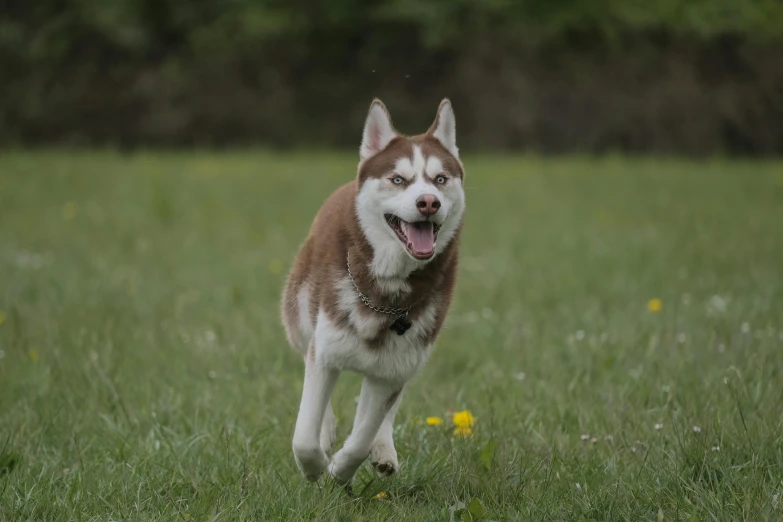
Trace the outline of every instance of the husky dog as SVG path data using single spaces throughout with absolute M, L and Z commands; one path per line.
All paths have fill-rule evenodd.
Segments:
M 349 484 L 360 465 L 369 457 L 380 475 L 390 475 L 400 467 L 393 440 L 393 424 L 405 384 L 421 369 L 429 357 L 449 307 L 457 274 L 459 238 L 465 206 L 464 171 L 458 153 L 454 112 L 448 98 L 441 102 L 434 122 L 426 133 L 411 138 L 398 133 L 383 102 L 373 100 L 364 126 L 357 177 L 333 192 L 321 207 L 289 273 L 282 299 L 282 318 L 289 344 L 305 358 L 305 378 L 292 446 L 297 465 L 307 479 L 315 482 L 325 469 L 338 484 Z M 335 439 L 335 418 L 329 399 L 341 370 L 358 372 L 364 376 L 352 431 L 341 449 L 330 458 L 326 455 Z

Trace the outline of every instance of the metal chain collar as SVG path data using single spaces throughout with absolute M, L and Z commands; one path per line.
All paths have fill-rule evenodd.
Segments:
M 396 308 L 392 307 L 378 306 L 374 305 L 368 296 L 361 292 L 355 281 L 351 272 L 350 261 L 350 252 L 348 252 L 346 261 L 349 277 L 361 300 L 366 306 L 379 313 L 394 315 L 398 315 L 407 314 L 416 303 L 415 302 L 407 307 Z

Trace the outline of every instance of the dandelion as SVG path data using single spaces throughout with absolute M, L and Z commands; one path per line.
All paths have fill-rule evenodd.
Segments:
M 0 311 L 0 327 L 4 323 L 6 319 L 6 314 L 5 316 L 4 312 Z
M 692 427 L 694 433 L 701 433 L 702 431 L 701 427 L 697 425 L 694 425 L 693 428 Z
M 455 427 L 452 434 L 456 436 L 458 435 L 464 437 L 472 434 L 472 427 L 475 422 L 475 418 L 468 409 L 463 411 L 454 413 L 452 420 Z
M 708 314 L 713 315 L 718 315 L 723 313 L 727 310 L 728 300 L 720 295 L 713 295 L 709 300 L 707 304 L 707 310 Z
M 746 334 L 750 332 L 750 324 L 747 322 L 743 322 L 741 326 L 741 329 L 742 333 Z
M 385 491 L 381 491 L 372 498 L 375 500 L 383 500 L 387 499 L 388 495 Z
M 687 339 L 687 335 L 685 333 L 681 332 L 677 334 L 676 339 L 678 343 L 683 344 L 685 343 Z
M 671 386 L 667 384 L 662 386 L 662 391 L 665 393 L 670 393 L 671 391 Z
M 590 441 L 593 445 L 594 444 L 598 442 L 598 439 L 595 437 L 594 437 L 590 439 Z
M 518 372 L 515 376 L 516 380 L 521 381 L 523 381 L 526 377 L 526 376 L 525 372 Z
M 435 426 L 439 425 L 443 423 L 443 419 L 439 417 L 431 416 L 433 417 L 427 417 L 426 420 L 426 424 L 431 426 Z
M 590 435 L 588 434 L 584 434 L 579 438 L 583 441 L 586 441 L 590 439 Z
M 578 330 L 575 335 L 576 340 L 580 341 L 584 339 L 585 335 L 585 334 L 584 330 Z
M 456 426 L 463 427 L 472 427 L 475 421 L 475 418 L 468 409 L 463 411 L 454 413 L 453 418 L 453 422 Z
M 656 313 L 660 311 L 662 307 L 662 301 L 658 298 L 653 298 L 648 301 L 647 305 L 648 311 L 653 312 L 651 313 Z
M 71 220 L 75 218 L 78 213 L 78 207 L 76 203 L 72 201 L 64 203 L 62 210 L 62 215 L 63 219 L 67 220 Z
M 30 359 L 33 363 L 37 363 L 39 360 L 39 355 L 37 351 L 33 348 L 29 348 L 28 355 Z
M 456 426 L 453 431 L 453 435 L 456 436 L 467 437 L 471 435 L 473 431 L 471 427 L 466 427 Z
M 713 446 L 711 449 L 711 451 L 716 452 L 720 451 L 720 446 Z
M 659 423 L 657 423 L 654 425 L 654 429 L 657 430 L 661 430 L 663 428 L 663 424 Z

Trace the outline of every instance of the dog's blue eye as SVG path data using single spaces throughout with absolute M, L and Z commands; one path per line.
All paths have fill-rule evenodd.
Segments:
M 446 182 L 446 177 L 444 176 L 439 176 L 436 178 L 436 182 L 439 184 L 445 184 Z
M 402 184 L 404 180 L 403 179 L 402 177 L 398 176 L 395 177 L 391 179 L 394 184 Z

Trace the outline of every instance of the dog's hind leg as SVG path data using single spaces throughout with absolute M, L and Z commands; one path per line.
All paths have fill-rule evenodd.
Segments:
M 328 464 L 328 459 L 321 444 L 322 438 L 321 434 L 325 416 L 330 397 L 339 374 L 336 370 L 319 365 L 315 357 L 312 339 L 305 360 L 305 375 L 302 396 L 294 434 L 292 446 L 297 465 L 307 479 L 313 481 L 317 480 Z
M 326 407 L 320 434 L 320 445 L 324 452 L 328 452 L 336 438 L 336 419 L 330 402 L 329 400 Z

